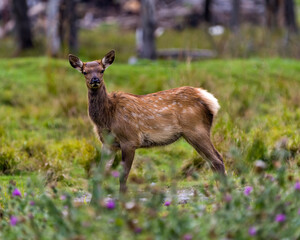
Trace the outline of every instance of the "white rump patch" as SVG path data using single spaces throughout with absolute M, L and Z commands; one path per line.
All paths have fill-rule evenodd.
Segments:
M 218 101 L 212 94 L 205 90 L 200 88 L 197 88 L 202 99 L 207 105 L 209 109 L 212 113 L 215 116 L 220 108 Z

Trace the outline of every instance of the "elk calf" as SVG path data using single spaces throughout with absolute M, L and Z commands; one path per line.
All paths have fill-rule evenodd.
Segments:
M 88 91 L 88 109 L 89 115 L 95 127 L 101 141 L 105 145 L 103 133 L 108 132 L 114 136 L 114 141 L 109 147 L 114 151 L 121 149 L 122 155 L 122 162 L 124 171 L 120 178 L 120 190 L 125 192 L 127 178 L 132 165 L 136 149 L 170 144 L 182 137 L 195 148 L 197 152 L 205 158 L 210 164 L 213 170 L 221 174 L 225 174 L 225 170 L 222 157 L 214 147 L 210 139 L 210 131 L 213 121 L 220 107 L 216 98 L 211 94 L 201 88 L 185 87 L 181 87 L 173 89 L 145 95 L 136 95 L 120 92 L 107 93 L 103 78 L 104 71 L 113 63 L 115 57 L 115 53 L 113 50 L 108 53 L 100 60 L 84 63 L 77 57 L 70 54 L 69 59 L 70 65 L 84 74 Z

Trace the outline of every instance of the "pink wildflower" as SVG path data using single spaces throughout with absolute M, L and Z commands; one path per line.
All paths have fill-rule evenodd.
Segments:
M 250 186 L 246 186 L 244 190 L 244 194 L 245 196 L 249 196 L 253 189 L 254 188 Z
M 66 195 L 61 195 L 60 198 L 62 201 L 66 200 L 67 196 L 66 198 Z
M 286 218 L 285 214 L 277 214 L 275 218 L 275 221 L 278 222 L 283 222 L 287 219 Z
M 106 208 L 109 209 L 114 209 L 115 207 L 115 203 L 113 199 L 109 199 L 106 203 Z
M 297 181 L 294 186 L 294 188 L 296 191 L 300 191 L 300 182 L 298 181 Z
M 184 240 L 192 240 L 192 235 L 190 234 L 185 234 L 183 237 Z
M 251 236 L 255 236 L 257 232 L 257 231 L 256 227 L 253 226 L 249 228 L 248 231 L 249 235 Z
M 135 233 L 138 234 L 142 232 L 142 228 L 138 227 L 137 226 L 134 230 Z
M 11 216 L 10 219 L 10 224 L 11 226 L 15 226 L 18 222 L 18 218 L 14 216 Z
M 118 171 L 112 171 L 111 174 L 114 178 L 118 178 L 120 175 Z
M 232 196 L 228 193 L 227 192 L 224 198 L 225 202 L 230 202 L 232 200 Z
M 14 197 L 19 196 L 17 197 L 21 197 L 21 193 L 19 189 L 15 188 L 12 193 L 13 198 Z

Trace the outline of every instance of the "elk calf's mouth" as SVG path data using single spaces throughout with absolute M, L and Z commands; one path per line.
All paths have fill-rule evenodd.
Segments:
M 100 83 L 92 83 L 90 84 L 91 88 L 95 89 L 93 88 L 99 88 L 100 87 Z

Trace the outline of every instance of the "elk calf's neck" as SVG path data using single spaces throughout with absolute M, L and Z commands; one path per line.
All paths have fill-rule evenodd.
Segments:
M 84 75 L 88 91 L 88 111 L 97 133 L 103 145 L 109 144 L 112 151 L 122 150 L 122 159 L 124 171 L 120 178 L 120 190 L 125 192 L 127 179 L 133 161 L 135 150 L 138 148 L 166 145 L 174 142 L 182 136 L 202 156 L 210 163 L 212 169 L 218 173 L 225 174 L 225 169 L 222 157 L 214 147 L 210 139 L 210 131 L 213 121 L 220 107 L 216 98 L 210 93 L 203 89 L 190 87 L 186 86 L 145 95 L 136 95 L 120 92 L 107 93 L 103 78 L 104 71 L 113 63 L 115 56 L 115 51 L 112 50 L 101 59 L 90 62 L 83 62 L 77 57 L 70 54 L 69 59 L 70 64 Z M 106 143 L 103 134 L 108 131 L 114 138 L 113 143 Z

